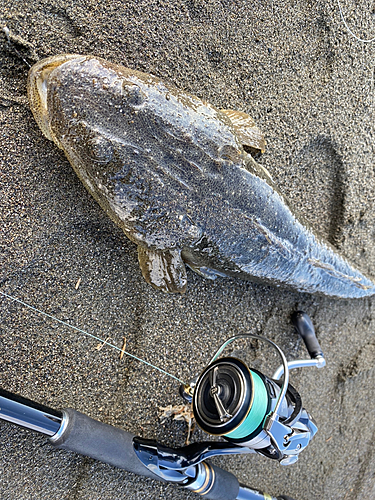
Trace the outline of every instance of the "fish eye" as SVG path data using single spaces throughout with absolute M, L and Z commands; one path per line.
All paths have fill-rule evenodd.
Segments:
M 130 82 L 124 82 L 122 86 L 122 94 L 125 99 L 129 105 L 134 106 L 139 106 L 144 103 L 147 99 L 146 94 L 140 89 L 138 85 L 129 83 Z
M 109 140 L 101 136 L 96 136 L 87 140 L 87 143 L 86 143 L 88 155 L 91 159 L 97 162 L 104 163 L 108 163 L 112 159 L 113 153 L 113 146 Z

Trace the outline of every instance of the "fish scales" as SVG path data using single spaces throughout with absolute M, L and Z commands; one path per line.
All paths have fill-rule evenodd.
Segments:
M 114 64 L 93 56 L 60 55 L 38 62 L 29 72 L 28 91 L 32 111 L 45 136 L 62 149 L 85 186 L 107 213 L 137 245 L 140 266 L 146 280 L 156 288 L 171 292 L 185 292 L 187 282 L 186 265 L 204 277 L 214 279 L 218 276 L 232 276 L 295 289 L 299 291 L 348 298 L 372 295 L 375 291 L 374 284 L 353 267 L 330 246 L 315 235 L 303 220 L 299 218 L 264 168 L 257 164 L 247 150 L 264 151 L 264 138 L 252 119 L 244 113 L 231 110 L 220 110 L 152 76 Z

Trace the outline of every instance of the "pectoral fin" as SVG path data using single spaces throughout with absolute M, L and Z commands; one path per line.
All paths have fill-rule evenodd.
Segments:
M 181 251 L 176 249 L 172 250 L 166 250 L 158 251 L 138 246 L 138 257 L 141 270 L 145 280 L 155 288 L 165 292 L 176 293 L 176 292 L 183 293 L 186 291 L 187 279 L 186 269 L 181 257 Z
M 266 145 L 264 137 L 262 133 L 256 125 L 253 119 L 247 114 L 243 112 L 232 110 L 221 110 L 231 121 L 238 137 L 244 146 L 248 148 L 250 153 L 254 154 L 265 151 L 265 145 Z

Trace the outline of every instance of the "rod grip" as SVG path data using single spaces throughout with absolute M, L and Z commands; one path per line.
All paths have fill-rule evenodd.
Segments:
M 141 475 L 164 482 L 158 475 L 154 474 L 138 459 L 133 446 L 134 434 L 95 420 L 73 409 L 69 408 L 63 411 L 64 415 L 62 429 L 49 439 L 54 447 L 75 452 L 136 474 Z M 210 470 L 208 477 L 212 480 L 212 487 L 206 489 L 204 495 L 207 500 L 235 500 L 239 490 L 239 483 L 235 475 L 209 463 L 206 468 Z
M 136 474 L 146 476 L 160 481 L 161 479 L 146 468 L 140 461 L 135 453 L 133 446 L 133 442 L 134 434 L 93 419 L 71 408 L 64 409 L 64 416 L 66 424 L 61 431 L 50 438 L 50 442 L 54 447 L 71 451 L 84 455 Z
M 302 338 L 310 355 L 312 359 L 316 358 L 318 356 L 323 356 L 323 352 L 320 346 L 316 336 L 314 327 L 312 322 L 309 316 L 305 312 L 301 311 L 297 311 L 292 314 L 291 320 L 296 330 Z

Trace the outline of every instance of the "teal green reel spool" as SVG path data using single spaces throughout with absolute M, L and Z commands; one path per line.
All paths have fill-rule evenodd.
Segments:
M 269 408 L 269 403 L 270 401 L 265 383 L 260 376 L 254 370 L 250 370 L 253 383 L 252 391 L 253 393 L 253 400 L 250 406 L 248 414 L 239 426 L 232 431 L 224 435 L 229 439 L 242 439 L 252 435 L 263 423 L 264 419 L 268 412 Z
M 209 434 L 222 436 L 229 440 L 239 444 L 254 438 L 262 431 L 264 419 L 270 411 L 272 401 L 275 395 L 275 391 L 270 382 L 264 375 L 257 371 L 249 368 L 241 361 L 235 358 L 220 358 L 206 368 L 199 378 L 194 390 L 193 401 L 193 411 L 198 425 Z

